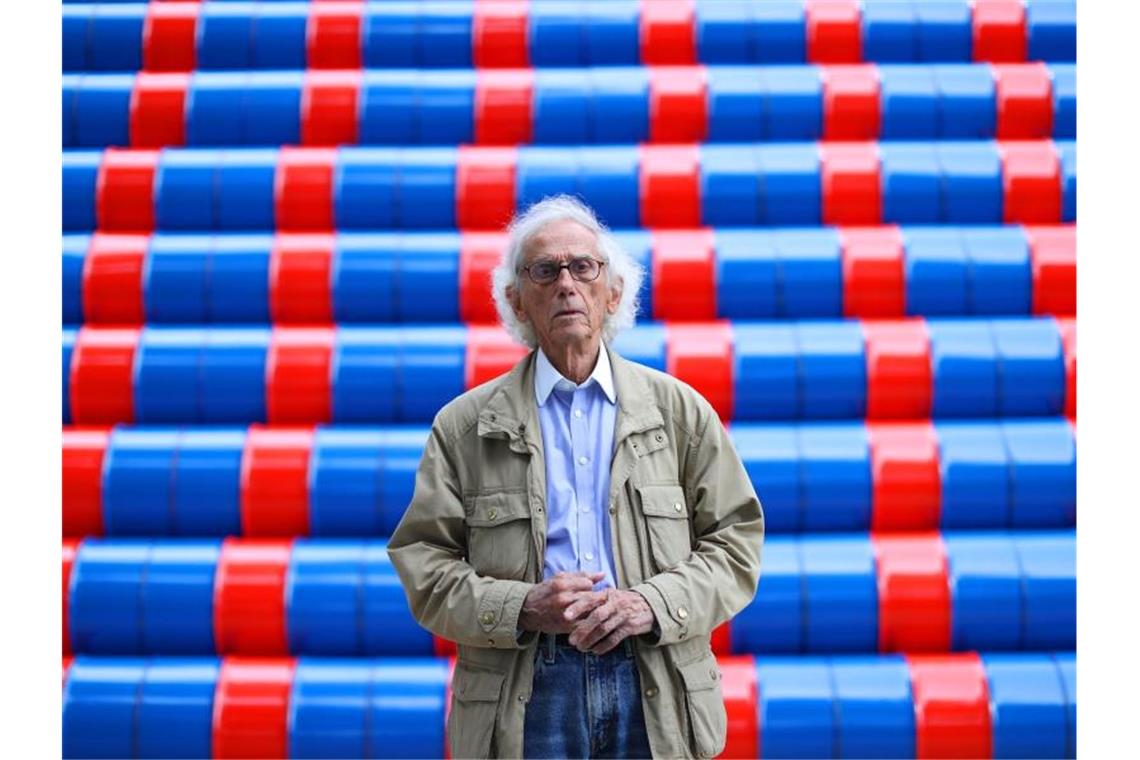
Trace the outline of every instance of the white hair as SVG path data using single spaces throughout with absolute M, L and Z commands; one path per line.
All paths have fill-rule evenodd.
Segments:
M 508 228 L 508 243 L 502 257 L 492 273 L 492 294 L 502 325 L 513 338 L 531 348 L 537 348 L 537 337 L 531 325 L 517 318 L 506 292 L 508 285 L 513 285 L 517 294 L 522 285 L 521 266 L 526 245 L 544 228 L 555 221 L 569 220 L 577 223 L 594 233 L 597 243 L 597 252 L 605 263 L 606 285 L 611 288 L 620 283 L 623 290 L 616 314 L 604 314 L 602 338 L 608 343 L 622 330 L 634 325 L 638 311 L 639 293 L 644 276 L 644 268 L 622 248 L 607 227 L 598 220 L 593 210 L 575 197 L 562 194 L 544 198 L 513 218 Z

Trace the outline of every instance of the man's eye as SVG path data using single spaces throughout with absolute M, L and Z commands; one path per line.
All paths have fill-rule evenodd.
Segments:
M 546 278 L 552 276 L 555 271 L 555 267 L 552 263 L 544 262 L 533 266 L 532 271 L 538 278 Z
M 592 262 L 586 258 L 579 259 L 575 259 L 572 263 L 572 267 L 575 272 L 580 274 L 584 274 L 592 269 Z

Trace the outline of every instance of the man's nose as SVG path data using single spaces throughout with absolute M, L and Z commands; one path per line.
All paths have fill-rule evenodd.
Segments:
M 570 270 L 567 266 L 559 270 L 558 276 L 555 282 L 556 289 L 560 291 L 572 291 L 574 288 L 574 281 L 570 273 Z

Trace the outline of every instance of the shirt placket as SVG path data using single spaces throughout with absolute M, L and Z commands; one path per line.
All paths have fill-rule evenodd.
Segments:
M 594 491 L 594 464 L 589 446 L 590 439 L 588 405 L 589 389 L 581 388 L 573 393 L 571 400 L 570 419 L 571 443 L 575 466 L 574 471 L 575 510 L 579 568 L 586 571 L 596 571 L 600 566 L 600 551 L 592 511 L 592 495 Z

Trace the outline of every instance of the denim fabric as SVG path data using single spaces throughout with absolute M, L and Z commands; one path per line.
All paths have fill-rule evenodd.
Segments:
M 563 639 L 556 643 L 553 636 L 542 634 L 536 654 L 532 697 L 526 708 L 524 740 L 524 758 L 650 758 L 651 754 L 642 707 L 640 681 L 632 643 L 629 639 L 606 654 L 599 656 L 580 652 Z

